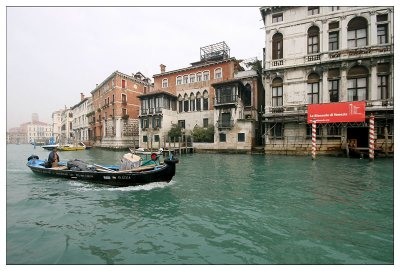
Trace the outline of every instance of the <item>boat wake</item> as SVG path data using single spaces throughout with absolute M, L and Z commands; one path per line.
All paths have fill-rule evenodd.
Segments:
M 94 184 L 83 183 L 75 181 L 70 181 L 70 185 L 77 188 L 77 190 L 82 191 L 147 191 L 159 188 L 164 188 L 172 185 L 175 183 L 173 179 L 169 183 L 163 182 L 155 182 L 143 185 L 134 186 L 122 187 L 117 187 L 101 186 Z

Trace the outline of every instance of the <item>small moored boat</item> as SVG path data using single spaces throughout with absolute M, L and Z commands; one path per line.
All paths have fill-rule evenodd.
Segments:
M 152 161 L 142 161 L 136 160 L 130 164 L 126 161 L 126 154 L 121 161 L 123 163 L 119 166 L 105 165 L 89 164 L 83 161 L 77 159 L 66 162 L 59 162 L 57 167 L 53 168 L 49 168 L 46 160 L 40 160 L 37 155 L 31 155 L 28 159 L 27 165 L 33 172 L 44 176 L 84 180 L 90 182 L 104 184 L 114 186 L 130 186 L 141 185 L 156 182 L 170 182 L 175 174 L 176 164 L 180 161 L 172 157 L 166 158 L 163 163 L 149 163 Z M 132 156 L 134 154 L 127 154 Z

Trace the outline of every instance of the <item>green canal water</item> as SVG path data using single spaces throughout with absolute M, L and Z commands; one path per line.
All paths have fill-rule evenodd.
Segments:
M 367 160 L 326 157 L 319 157 L 314 161 L 307 157 L 249 155 L 193 154 L 181 156 L 174 179 L 170 184 L 155 183 L 143 186 L 124 188 L 116 188 L 57 178 L 45 179 L 31 172 L 26 166 L 26 158 L 33 153 L 44 159 L 49 153 L 38 146 L 35 151 L 31 145 L 7 145 L 6 264 L 394 264 L 394 209 L 393 196 L 394 168 L 392 159 L 376 159 L 373 163 Z M 77 158 L 90 162 L 116 164 L 124 152 L 93 149 L 87 151 L 59 153 L 62 161 Z

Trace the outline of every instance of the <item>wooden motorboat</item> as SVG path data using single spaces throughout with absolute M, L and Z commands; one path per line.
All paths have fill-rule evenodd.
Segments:
M 88 164 L 77 159 L 66 162 L 59 162 L 57 167 L 51 168 L 47 167 L 47 161 L 38 159 L 40 158 L 36 155 L 31 155 L 28 159 L 27 165 L 33 172 L 43 176 L 52 177 L 83 180 L 90 182 L 104 184 L 114 186 L 130 186 L 141 185 L 156 182 L 170 182 L 175 174 L 176 164 L 180 161 L 172 157 L 166 158 L 163 163 L 158 163 L 148 164 L 144 163 L 140 166 L 126 169 L 121 169 L 121 166 L 106 165 Z

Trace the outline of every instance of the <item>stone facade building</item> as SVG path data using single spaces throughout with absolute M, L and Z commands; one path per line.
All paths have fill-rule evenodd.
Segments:
M 111 148 L 125 148 L 133 146 L 138 139 L 138 121 L 140 106 L 138 95 L 141 95 L 149 91 L 151 84 L 150 79 L 145 77 L 139 72 L 131 76 L 116 71 L 108 77 L 91 92 L 92 96 L 92 111 L 88 113 L 90 129 L 90 140 L 95 146 Z
M 375 117 L 375 146 L 382 146 L 384 138 L 387 144 L 393 143 L 393 99 L 394 55 L 393 44 L 394 28 L 392 7 L 310 7 L 262 7 L 260 10 L 265 26 L 264 86 L 266 91 L 264 120 L 265 130 L 264 140 L 266 153 L 308 153 L 311 146 L 311 128 L 307 121 L 307 108 L 309 104 L 322 104 L 359 101 L 366 101 L 366 121 L 362 123 L 332 123 L 317 125 L 317 144 L 320 152 L 340 152 L 343 144 L 349 140 L 355 140 L 359 147 L 368 147 L 368 120 L 372 113 Z
M 264 97 L 260 98 L 259 94 L 263 96 L 263 88 L 256 71 L 245 71 L 240 65 L 240 61 L 230 57 L 230 50 L 225 41 L 200 48 L 200 61 L 193 63 L 188 67 L 170 71 L 166 71 L 166 66 L 161 64 L 161 73 L 154 75 L 154 90 L 138 97 L 141 99 L 140 126 L 140 147 L 146 148 L 150 145 L 157 146 L 164 142 L 168 141 L 168 133 L 174 124 L 181 128 L 182 136 L 192 135 L 194 128 L 206 128 L 210 126 L 214 126 L 214 142 L 204 144 L 196 143 L 196 149 L 220 149 L 249 151 L 256 143 L 255 134 L 259 133 L 261 138 L 258 114 L 264 101 Z
M 74 136 L 74 141 L 76 141 L 76 143 L 82 142 L 86 142 L 86 144 L 89 140 L 89 130 L 88 119 L 87 114 L 92 111 L 91 106 L 92 97 L 84 97 L 84 93 L 81 93 L 81 101 L 75 105 L 71 108 L 73 117 L 72 126 L 72 128 Z
M 52 137 L 54 138 L 55 142 L 59 142 L 61 134 L 61 115 L 63 111 L 64 110 L 60 109 L 52 113 Z

